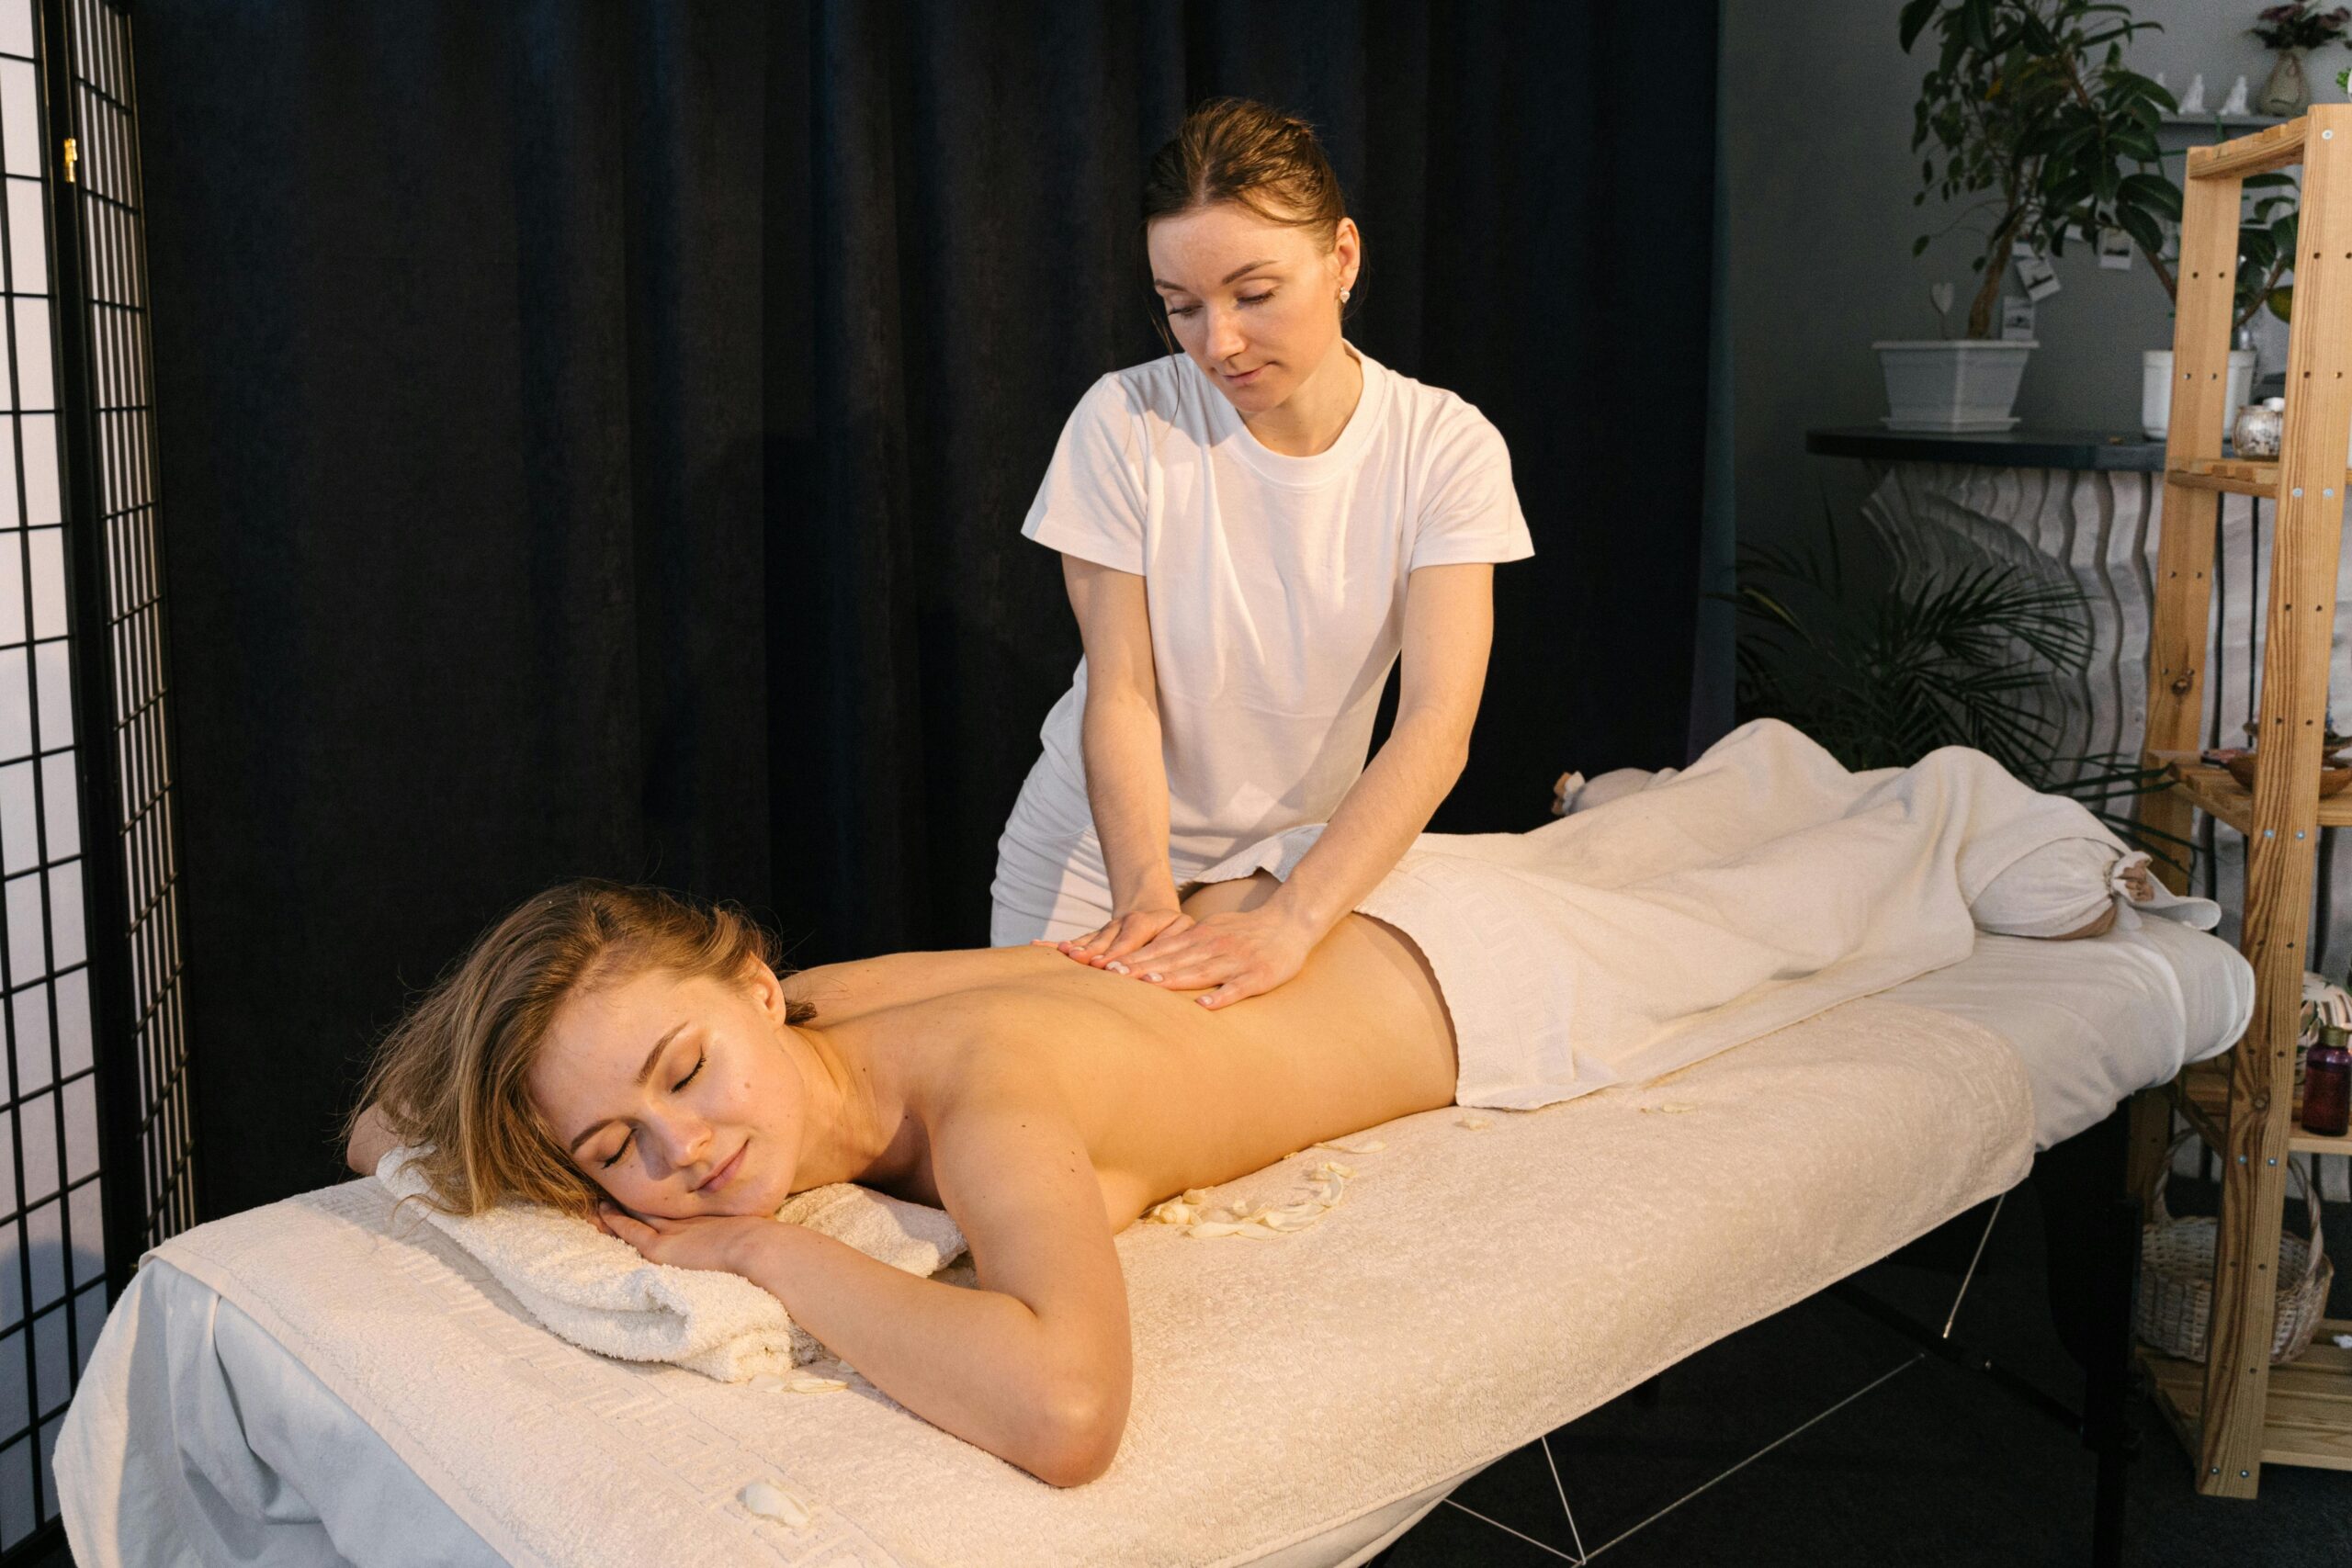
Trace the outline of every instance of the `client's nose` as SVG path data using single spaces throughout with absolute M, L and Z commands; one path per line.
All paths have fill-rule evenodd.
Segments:
M 706 1157 L 710 1148 L 713 1135 L 707 1125 L 698 1124 L 692 1126 L 664 1125 L 656 1134 L 646 1138 L 650 1153 L 660 1167 L 650 1173 L 659 1178 L 691 1168 Z

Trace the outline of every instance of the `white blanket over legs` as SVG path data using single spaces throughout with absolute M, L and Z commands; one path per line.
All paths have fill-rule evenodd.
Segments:
M 1735 729 L 1681 773 L 1523 834 L 1422 835 L 1394 872 L 1355 908 L 1412 936 L 1430 963 L 1457 1030 L 1460 1104 L 1527 1110 L 1614 1084 L 1643 1081 L 1968 956 L 1976 937 L 1970 905 L 1988 883 L 2029 852 L 2064 840 L 2093 840 L 2119 857 L 2125 847 L 2078 802 L 2031 791 L 1979 750 L 1942 748 L 1909 768 L 1854 773 L 1787 723 L 1761 719 Z M 1322 830 L 1317 824 L 1266 840 L 1204 874 L 1205 882 L 1264 870 L 1285 877 Z

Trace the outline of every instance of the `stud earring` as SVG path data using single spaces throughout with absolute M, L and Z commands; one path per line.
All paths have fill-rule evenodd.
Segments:
M 1340 292 L 1340 299 L 1344 304 L 1350 298 L 1351 293 L 1350 289 L 1343 288 Z

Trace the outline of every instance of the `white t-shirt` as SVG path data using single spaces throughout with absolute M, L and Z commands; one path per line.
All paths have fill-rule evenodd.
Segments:
M 1408 574 L 1418 566 L 1515 560 L 1533 554 L 1500 433 L 1461 397 L 1389 370 L 1349 344 L 1364 373 L 1361 400 L 1334 446 L 1313 457 L 1284 456 L 1264 447 L 1197 365 L 1181 354 L 1103 376 L 1078 403 L 1022 531 L 1054 550 L 1145 577 L 1170 799 L 1171 867 L 1179 883 L 1261 837 L 1329 818 L 1364 767 L 1380 694 L 1399 652 Z M 1083 661 L 1041 729 L 1046 755 L 1029 777 L 1013 823 L 1090 823 L 1080 741 L 1087 668 Z

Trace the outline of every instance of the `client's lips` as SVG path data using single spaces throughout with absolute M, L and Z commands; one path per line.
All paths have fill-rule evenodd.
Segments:
M 708 1174 L 695 1190 L 707 1193 L 723 1186 L 738 1172 L 745 1150 L 748 1146 L 748 1138 L 725 1163 Z

